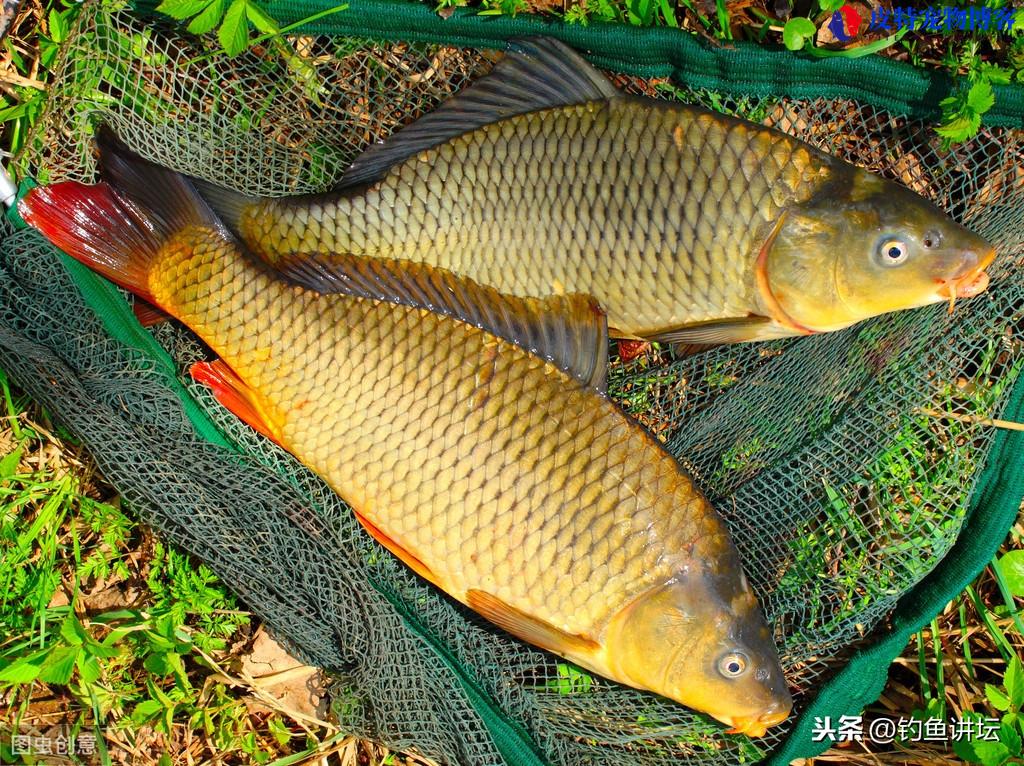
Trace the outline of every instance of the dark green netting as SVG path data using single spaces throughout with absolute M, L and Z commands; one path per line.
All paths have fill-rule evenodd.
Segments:
M 152 527 L 208 562 L 299 656 L 330 671 L 339 724 L 352 732 L 453 763 L 645 764 L 750 762 L 774 754 L 776 763 L 822 750 L 808 736 L 812 716 L 855 712 L 878 694 L 888 664 L 914 628 L 928 619 L 984 564 L 1005 534 L 1022 494 L 1020 470 L 1009 459 L 1023 440 L 983 425 L 923 413 L 1022 417 L 1021 387 L 1009 398 L 1023 364 L 1024 183 L 1020 91 L 1001 89 L 994 118 L 973 141 L 942 154 L 927 123 L 949 83 L 884 62 L 812 62 L 748 47 L 717 51 L 680 33 L 607 27 L 569 28 L 528 19 L 437 18 L 424 6 L 354 0 L 351 11 L 332 15 L 285 42 L 270 41 L 232 60 L 164 23 L 88 4 L 64 51 L 44 121 L 17 167 L 43 180 L 94 179 L 90 126 L 102 115 L 138 152 L 161 163 L 254 193 L 281 195 L 330 187 L 358 149 L 439 102 L 489 65 L 477 50 L 445 47 L 446 42 L 485 47 L 541 27 L 595 53 L 594 60 L 621 72 L 620 88 L 695 101 L 777 127 L 925 194 L 1000 247 L 991 289 L 979 299 L 881 318 L 832 335 L 718 349 L 683 360 L 651 354 L 624 365 L 614 358 L 610 386 L 624 406 L 664 439 L 727 519 L 775 632 L 800 714 L 759 741 L 724 736 L 719 725 L 667 701 L 601 680 L 575 677 L 555 658 L 511 639 L 420 581 L 364 535 L 341 500 L 287 455 L 242 425 L 182 373 L 204 350 L 189 333 L 168 324 L 150 334 L 135 325 L 119 291 L 63 260 L 31 230 L 7 233 L 0 249 L 0 365 L 86 441 L 106 474 Z M 323 8 L 309 3 L 277 3 L 272 8 L 285 23 Z

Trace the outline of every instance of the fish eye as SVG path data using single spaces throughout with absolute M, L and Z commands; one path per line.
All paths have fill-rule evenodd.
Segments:
M 882 241 L 878 248 L 877 253 L 882 264 L 888 266 L 894 266 L 899 265 L 906 261 L 909 255 L 909 249 L 906 243 L 900 240 L 894 239 L 887 239 Z
M 749 664 L 747 656 L 741 652 L 730 652 L 718 660 L 718 669 L 721 674 L 729 678 L 735 678 L 744 674 Z
M 926 231 L 922 241 L 924 247 L 930 249 L 938 247 L 942 241 L 942 237 L 941 232 L 935 230 Z

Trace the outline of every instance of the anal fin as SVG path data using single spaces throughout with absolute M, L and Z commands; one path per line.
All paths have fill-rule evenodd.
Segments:
M 467 602 L 470 607 L 492 622 L 508 632 L 531 644 L 562 655 L 585 655 L 597 651 L 600 647 L 595 641 L 587 637 L 568 633 L 539 618 L 529 615 L 515 607 L 507 604 L 499 598 L 482 590 L 470 589 L 467 594 Z
M 190 369 L 190 373 L 194 380 L 210 387 L 217 401 L 257 431 L 281 446 L 281 442 L 261 411 L 253 392 L 230 368 L 223 360 L 218 359 L 212 362 L 196 362 Z
M 679 342 L 671 344 L 674 356 L 678 359 L 702 353 L 711 349 L 716 348 L 722 344 L 702 343 L 689 343 Z
M 144 327 L 151 327 L 172 319 L 173 317 L 162 309 L 140 298 L 136 297 L 132 307 L 133 313 L 139 323 Z

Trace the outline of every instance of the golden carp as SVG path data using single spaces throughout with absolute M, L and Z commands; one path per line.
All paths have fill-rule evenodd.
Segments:
M 824 153 L 780 131 L 696 107 L 622 94 L 572 50 L 552 39 L 520 41 L 487 77 L 356 159 L 337 190 L 325 194 L 273 199 L 250 198 L 197 180 L 201 192 L 250 249 L 272 262 L 300 254 L 340 254 L 417 261 L 449 270 L 518 297 L 581 292 L 598 298 L 614 335 L 690 343 L 721 343 L 832 331 L 878 314 L 976 294 L 985 288 L 994 248 L 915 193 Z
M 338 293 L 325 295 L 287 283 L 244 253 L 183 177 L 110 146 L 102 150 L 106 183 L 90 187 L 71 182 L 36 189 L 20 204 L 23 217 L 63 250 L 183 321 L 221 357 L 194 373 L 212 385 L 220 401 L 282 445 L 327 481 L 350 504 L 367 531 L 425 578 L 516 636 L 617 681 L 657 693 L 704 712 L 753 737 L 786 718 L 792 705 L 771 636 L 723 521 L 661 444 L 593 386 L 604 371 L 605 321 L 591 298 L 570 295 L 541 303 L 525 302 L 423 266 L 389 273 L 370 262 L 334 266 L 335 275 L 406 300 L 417 294 L 437 310 Z M 562 361 L 559 367 L 501 336 L 516 337 Z M 474 325 L 497 326 L 498 336 Z
M 373 261 L 311 266 L 311 273 L 350 281 L 354 292 L 378 290 L 410 303 L 431 303 L 435 310 L 341 293 L 325 295 L 286 283 L 240 248 L 183 177 L 143 161 L 101 138 L 105 183 L 89 186 L 71 182 L 34 189 L 19 209 L 55 245 L 186 323 L 221 357 L 193 374 L 212 385 L 220 401 L 280 444 L 330 483 L 374 537 L 429 581 L 515 635 L 609 678 L 670 697 L 754 737 L 786 718 L 792 707 L 772 638 L 722 520 L 660 443 L 595 388 L 607 362 L 604 318 L 590 297 L 568 296 L 541 302 L 511 298 L 422 265 L 390 272 Z M 556 365 L 501 336 L 517 338 L 561 361 Z M 496 336 L 473 325 L 497 327 Z

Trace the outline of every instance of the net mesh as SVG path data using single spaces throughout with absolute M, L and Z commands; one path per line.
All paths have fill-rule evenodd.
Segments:
M 993 429 L 972 419 L 996 417 L 1023 362 L 1021 264 L 1024 259 L 1024 154 L 1019 130 L 992 129 L 944 154 L 926 124 L 855 101 L 750 98 L 615 75 L 623 90 L 694 101 L 781 129 L 925 195 L 999 246 L 988 293 L 955 307 L 935 306 L 868 321 L 840 333 L 716 349 L 680 360 L 656 349 L 626 363 L 612 355 L 610 391 L 665 442 L 727 520 L 772 626 L 798 709 L 853 649 L 871 640 L 901 597 L 937 566 L 960 532 L 973 482 L 992 440 Z M 294 459 L 248 429 L 182 373 L 205 352 L 199 341 L 175 324 L 153 331 L 176 364 L 171 369 L 108 333 L 56 253 L 33 230 L 7 231 L 0 247 L 0 365 L 87 443 L 104 472 L 153 528 L 207 562 L 300 657 L 329 671 L 339 725 L 356 734 L 452 763 L 497 764 L 504 760 L 473 697 L 482 697 L 551 764 L 728 763 L 756 761 L 780 743 L 793 719 L 756 741 L 722 734 L 719 724 L 663 699 L 578 673 L 557 658 L 517 642 L 418 579 L 364 534 L 341 499 Z M 216 53 L 216 42 L 183 35 L 172 26 L 88 4 L 66 45 L 43 122 L 17 164 L 40 181 L 95 180 L 91 127 L 102 116 L 133 149 L 159 163 L 255 194 L 317 192 L 334 184 L 358 150 L 430 108 L 488 68 L 490 59 L 479 51 L 335 37 L 300 37 L 263 44 L 233 59 Z M 233 445 L 232 450 L 201 439 L 182 408 L 177 386 L 182 383 Z

